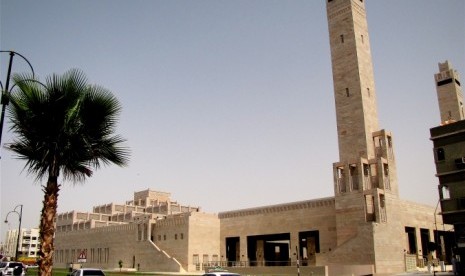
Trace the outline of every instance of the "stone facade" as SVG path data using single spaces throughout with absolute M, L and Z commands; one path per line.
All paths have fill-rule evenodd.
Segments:
M 309 267 L 343 265 L 375 265 L 376 272 L 396 272 L 405 270 L 405 256 L 410 253 L 423 261 L 426 245 L 421 235 L 425 230 L 428 234 L 427 242 L 437 240 L 444 235 L 444 231 L 434 231 L 442 222 L 440 217 L 435 217 L 435 208 L 401 200 L 396 197 L 386 197 L 386 205 L 391 206 L 386 213 L 389 223 L 359 223 L 350 227 L 347 233 L 358 233 L 342 243 L 338 243 L 335 198 L 325 198 L 238 210 L 219 213 L 218 215 L 203 213 L 196 208 L 183 213 L 160 215 L 147 214 L 138 216 L 132 220 L 115 225 L 95 227 L 84 229 L 78 227 L 64 228 L 56 233 L 54 262 L 56 266 L 63 267 L 82 261 L 83 266 L 117 270 L 119 260 L 123 261 L 123 268 L 144 271 L 169 271 L 173 272 L 198 271 L 217 265 L 233 267 L 251 267 L 269 269 L 285 266 L 295 266 L 298 257 L 303 267 Z M 85 261 L 79 258 L 84 251 Z M 413 233 L 406 233 L 407 229 L 413 229 Z
M 455 239 L 454 254 L 456 258 L 459 275 L 465 275 L 465 178 L 465 120 L 453 121 L 449 120 L 446 124 L 430 129 L 431 136 L 434 146 L 434 156 L 438 180 L 440 184 L 438 186 L 442 217 L 444 222 L 454 225 Z M 453 89 L 448 91 L 455 94 Z

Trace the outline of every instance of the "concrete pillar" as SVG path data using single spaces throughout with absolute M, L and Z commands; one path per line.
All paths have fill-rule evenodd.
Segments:
M 247 262 L 248 264 L 249 258 L 248 260 L 247 243 L 247 236 L 240 236 L 240 259 L 238 259 L 242 262 Z

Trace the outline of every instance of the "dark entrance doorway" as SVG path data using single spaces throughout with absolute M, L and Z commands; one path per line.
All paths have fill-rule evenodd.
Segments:
M 251 266 L 286 266 L 290 264 L 290 233 L 282 233 L 280 234 L 261 235 L 255 236 L 251 236 L 247 237 L 247 245 L 248 257 Z
M 411 227 L 405 227 L 405 231 L 407 235 L 408 243 L 409 248 L 408 249 L 407 253 L 410 254 L 416 254 L 417 252 L 417 246 L 416 239 L 415 228 Z
M 455 237 L 454 232 L 442 231 L 435 230 L 434 233 L 434 240 L 438 247 L 437 252 L 437 257 L 441 260 L 446 261 L 446 263 L 452 263 L 452 256 L 453 248 L 455 243 L 454 241 Z
M 237 263 L 236 262 L 240 261 L 240 238 L 238 237 L 228 237 L 230 238 L 226 238 L 226 256 L 227 266 L 233 266 Z
M 320 253 L 319 231 L 308 231 L 304 232 L 299 232 L 299 257 L 303 266 L 312 265 L 316 265 L 316 253 Z
M 428 255 L 430 252 L 428 245 L 430 241 L 429 229 L 420 229 L 420 236 L 422 253 L 424 258 L 427 259 Z

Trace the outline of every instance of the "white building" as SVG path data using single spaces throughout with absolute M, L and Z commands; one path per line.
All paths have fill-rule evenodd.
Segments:
M 39 228 L 34 228 L 28 229 L 22 228 L 20 234 L 18 250 L 18 257 L 36 258 L 38 256 L 39 246 Z M 4 246 L 3 244 L 4 256 L 9 257 L 15 257 L 17 245 L 18 231 L 17 229 L 7 231 Z

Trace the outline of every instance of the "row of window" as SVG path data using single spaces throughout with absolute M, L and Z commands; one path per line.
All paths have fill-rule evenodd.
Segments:
M 86 262 L 97 263 L 108 263 L 109 259 L 109 255 L 110 251 L 109 248 L 91 248 L 89 252 L 87 249 L 72 249 L 56 250 L 54 256 L 54 262 L 61 263 L 74 263 L 79 261 L 79 259 L 86 259 Z
M 347 97 L 350 97 L 351 95 L 349 88 L 345 88 L 345 92 Z M 368 97 L 371 97 L 371 93 L 370 88 L 366 88 L 366 90 Z
M 181 240 L 185 239 L 184 238 L 183 232 L 182 234 L 181 232 L 178 236 L 178 234 L 174 234 L 174 240 L 178 240 L 178 238 Z M 163 237 L 163 240 L 167 240 L 167 235 L 165 234 L 163 235 L 158 235 L 157 238 L 158 241 L 161 241 Z

